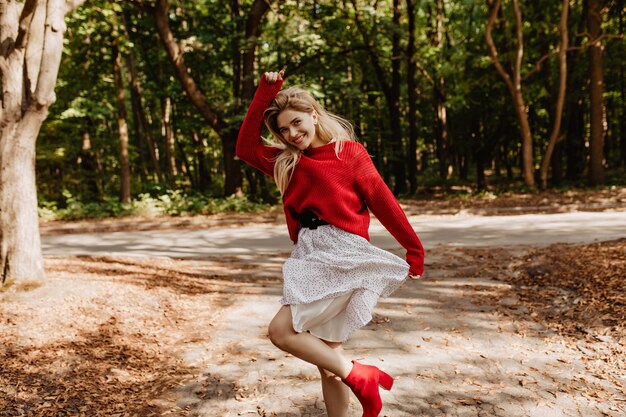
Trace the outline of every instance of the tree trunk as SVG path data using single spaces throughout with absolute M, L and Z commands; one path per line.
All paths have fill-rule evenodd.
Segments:
M 402 139 L 400 105 L 400 39 L 398 31 L 394 31 L 392 38 L 392 80 L 390 85 L 385 75 L 385 71 L 380 63 L 379 55 L 362 24 L 359 13 L 357 2 L 352 0 L 352 5 L 355 11 L 354 20 L 361 34 L 378 82 L 385 96 L 390 119 L 391 134 L 386 142 L 390 167 L 395 179 L 392 189 L 396 194 L 406 192 L 406 176 L 404 155 L 402 151 Z M 395 27 L 399 26 L 400 13 L 399 0 L 393 0 L 393 22 Z M 383 171 L 383 176 L 388 183 L 390 177 Z
M 241 56 L 237 54 L 233 56 L 235 66 L 242 64 L 241 71 L 241 88 L 237 87 L 234 92 L 237 98 L 238 103 L 249 103 L 252 99 L 254 94 L 255 88 L 254 84 L 256 76 L 255 66 L 257 39 L 261 32 L 261 21 L 269 9 L 269 2 L 262 0 L 255 0 L 247 16 L 245 27 L 243 55 Z M 240 127 L 232 128 L 232 129 L 222 140 L 222 146 L 224 157 L 224 164 L 225 168 L 230 170 L 235 174 L 231 177 L 225 179 L 225 187 L 228 195 L 241 192 L 241 188 L 243 180 L 242 173 L 242 162 L 237 158 L 235 158 L 235 147 Z M 239 13 L 239 6 L 235 0 L 233 0 L 232 8 L 233 12 Z M 254 175 L 260 183 L 264 183 L 266 180 L 264 175 L 260 176 L 255 173 Z M 238 105 L 235 110 L 238 113 L 241 109 Z
M 401 80 L 400 69 L 401 60 L 400 56 L 401 52 L 400 47 L 400 19 L 401 15 L 400 6 L 400 0 L 393 0 L 393 17 L 394 31 L 392 37 L 392 76 L 390 112 L 390 118 L 392 139 L 390 142 L 392 146 L 391 154 L 392 158 L 392 170 L 395 178 L 394 189 L 395 194 L 401 194 L 406 192 L 406 166 L 405 153 L 402 138 L 402 123 L 400 109 Z
M 486 154 L 485 150 L 486 146 L 484 143 L 485 139 L 483 133 L 485 129 L 481 129 L 482 121 L 478 121 L 475 125 L 473 133 L 476 140 L 476 144 L 473 149 L 474 157 L 476 165 L 476 187 L 477 191 L 482 191 L 486 189 L 485 167 L 486 159 Z
M 120 201 L 124 204 L 129 204 L 131 196 L 130 177 L 129 149 L 129 139 L 126 107 L 124 85 L 122 77 L 122 70 L 121 55 L 118 48 L 115 44 L 113 47 L 114 71 L 114 75 L 116 91 L 117 115 L 118 132 L 119 136 L 120 168 Z
M 243 104 L 251 101 L 254 93 L 256 48 L 257 39 L 260 32 L 260 19 L 267 10 L 268 3 L 261 4 L 257 2 L 253 5 L 244 29 L 241 17 L 241 6 L 239 0 L 231 0 L 231 15 L 236 24 L 236 33 L 246 33 L 243 42 L 243 53 L 239 36 L 234 36 L 232 42 L 233 82 L 233 96 L 235 100 L 234 113 L 238 114 L 244 111 Z M 236 158 L 234 163 L 240 165 L 232 168 L 243 174 L 248 181 L 247 195 L 254 201 L 258 201 L 259 195 L 257 184 L 265 184 L 265 175 L 257 175 L 258 171 L 247 165 L 243 164 Z M 238 192 L 237 181 L 231 181 L 235 184 L 233 192 Z
M 589 50 L 590 84 L 590 148 L 589 171 L 589 181 L 592 186 L 600 185 L 604 184 L 605 179 L 604 166 L 604 156 L 605 114 L 603 95 L 604 88 L 603 83 L 603 45 L 601 41 L 597 41 L 590 45 Z M 602 34 L 603 0 L 587 0 L 587 14 L 586 18 L 587 30 L 592 41 L 599 38 Z
M 174 145 L 178 150 L 181 156 L 182 163 L 180 171 L 184 174 L 186 174 L 193 188 L 194 186 L 193 170 L 190 168 L 186 152 L 184 147 L 176 135 L 173 139 L 174 141 Z
M 445 79 L 440 70 L 437 79 L 437 84 L 434 89 L 436 114 L 436 136 L 437 154 L 439 166 L 439 177 L 444 180 L 448 178 L 448 147 L 447 114 L 446 102 Z M 440 59 L 443 58 L 443 0 L 436 0 L 436 45 L 439 51 Z M 440 68 L 443 66 L 440 64 Z
M 86 122 L 87 126 L 82 134 L 82 143 L 81 150 L 78 157 L 78 163 L 83 184 L 83 193 L 91 201 L 99 200 L 101 193 L 97 180 L 98 176 L 98 168 L 94 153 L 92 149 L 89 128 L 91 125 L 91 121 L 87 118 Z
M 251 100 L 254 93 L 255 72 L 254 65 L 256 54 L 257 39 L 261 32 L 261 21 L 269 9 L 269 2 L 265 0 L 255 0 L 252 5 L 247 17 L 246 22 L 243 55 L 242 81 L 243 81 L 242 97 L 246 100 Z
M 202 140 L 199 133 L 194 129 L 192 132 L 192 137 L 194 145 L 194 152 L 197 163 L 197 180 L 196 185 L 199 191 L 204 192 L 209 191 L 212 181 L 211 174 L 207 166 L 205 148 L 206 150 L 206 142 Z
M 501 165 L 502 167 L 501 161 L 502 155 L 501 148 L 501 144 L 497 143 L 495 147 L 493 149 L 493 166 L 494 176 L 497 180 L 501 179 Z
M 562 183 L 563 177 L 563 141 L 558 141 L 555 145 L 553 153 L 551 159 L 551 182 L 554 186 L 558 186 Z
M 561 124 L 565 99 L 565 95 L 567 82 L 567 50 L 569 46 L 568 30 L 567 25 L 569 4 L 569 0 L 562 0 L 562 11 L 559 26 L 559 31 L 561 38 L 559 48 L 559 86 L 553 127 L 542 162 L 540 170 L 541 186 L 544 191 L 547 187 L 548 177 L 548 172 L 554 148 L 560 136 Z
M 533 145 L 532 134 L 528 118 L 527 107 L 522 93 L 521 76 L 521 67 L 523 55 L 523 25 L 521 13 L 519 7 L 518 0 L 514 0 L 513 4 L 516 21 L 517 49 L 516 54 L 516 59 L 513 72 L 513 78 L 508 74 L 500 62 L 497 51 L 491 33 L 499 10 L 501 5 L 501 0 L 496 0 L 491 12 L 485 31 L 486 40 L 490 55 L 498 72 L 503 79 L 512 97 L 516 114 L 519 122 L 522 141 L 522 171 L 525 185 L 530 188 L 535 188 L 533 156 Z
M 626 83 L 624 79 L 624 60 L 622 59 L 619 63 L 620 108 L 619 112 L 620 116 L 619 119 L 620 153 L 619 151 L 620 159 L 620 166 L 626 167 L 626 112 L 624 108 L 626 107 Z M 624 33 L 624 0 L 619 0 L 617 8 L 619 11 L 619 33 Z
M 43 257 L 41 249 L 38 221 L 35 169 L 35 142 L 40 127 L 47 113 L 47 109 L 43 109 L 40 113 L 18 123 L 12 123 L 3 128 L 0 140 L 0 275 L 0 284 L 5 285 L 7 281 L 30 280 L 41 280 L 44 275 Z
M 167 165 L 167 176 L 168 182 L 172 188 L 175 184 L 175 178 L 177 177 L 178 173 L 175 156 L 175 150 L 174 135 L 172 123 L 172 110 L 171 99 L 169 96 L 162 98 L 161 102 L 162 118 L 161 116 L 162 124 L 162 135 L 164 139 L 165 156 Z
M 36 186 L 35 163 L 36 138 L 50 106 L 55 102 L 54 88 L 61 60 L 65 28 L 64 15 L 83 2 L 77 0 L 67 5 L 64 0 L 50 0 L 46 1 L 28 0 L 24 3 L 10 0 L 0 0 L 0 65 L 2 89 L 0 108 L 0 287 L 12 282 L 32 280 L 42 280 L 44 276 L 44 265 L 39 233 Z
M 238 130 L 230 129 L 227 133 L 221 136 L 224 168 L 225 172 L 231 172 L 231 175 L 225 176 L 225 183 L 224 187 L 227 192 L 227 196 L 243 192 L 242 191 L 242 180 L 243 180 L 241 168 L 241 163 L 239 159 L 235 159 L 235 152 Z
M 586 102 L 584 98 L 587 93 L 587 77 L 585 73 L 583 60 L 584 56 L 577 50 L 568 51 L 568 62 L 572 63 L 568 67 L 568 78 L 566 116 L 566 138 L 564 141 L 564 150 L 566 162 L 565 173 L 566 179 L 573 182 L 579 181 L 582 176 L 586 164 L 585 157 L 585 106 Z M 583 12 L 577 27 L 577 32 L 582 33 L 585 29 L 586 4 L 583 4 Z M 572 42 L 574 47 L 580 47 L 583 42 L 582 37 L 574 37 Z
M 581 177 L 583 173 L 585 163 L 584 159 L 584 126 L 585 122 L 584 111 L 584 103 L 580 93 L 575 90 L 571 90 L 573 97 L 569 100 L 568 113 L 567 138 L 565 142 L 565 149 L 567 162 L 566 169 L 566 178 L 571 181 L 578 181 Z
M 415 29 L 415 5 L 413 0 L 407 0 L 408 33 L 407 56 L 407 79 L 408 101 L 409 144 L 408 169 L 409 188 L 410 194 L 415 194 L 417 187 L 417 135 L 418 137 L 416 116 L 417 108 L 416 75 L 415 48 L 416 50 Z
M 250 200 L 254 202 L 258 202 L 259 200 L 258 195 L 260 191 L 258 185 L 257 179 L 254 174 L 255 169 L 249 166 L 247 166 L 243 169 L 246 180 L 247 179 L 248 183 Z
M 158 148 L 155 147 L 154 135 L 148 121 L 143 107 L 141 86 L 137 70 L 136 59 L 134 48 L 130 48 L 127 58 L 127 63 L 131 96 L 131 100 L 138 138 L 144 138 L 147 149 L 153 169 L 153 171 L 157 178 L 158 182 L 163 183 L 162 173 L 159 162 Z M 125 31 L 129 34 L 126 21 L 124 18 Z
M 241 87 L 242 67 L 241 63 L 240 38 L 239 36 L 233 36 L 231 42 L 231 47 L 233 71 L 233 81 L 232 85 L 233 91 L 233 96 L 236 101 L 234 106 L 236 111 L 239 111 L 242 105 L 241 100 Z M 239 0 L 230 0 L 231 14 L 231 19 L 235 23 L 236 33 L 242 33 L 242 26 L 240 16 L 240 7 Z

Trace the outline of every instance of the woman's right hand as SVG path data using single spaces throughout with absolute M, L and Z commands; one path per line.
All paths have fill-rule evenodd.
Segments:
M 274 84 L 278 81 L 282 81 L 283 79 L 284 74 L 284 70 L 280 70 L 279 72 L 265 72 L 264 74 L 265 80 L 266 80 L 268 84 Z

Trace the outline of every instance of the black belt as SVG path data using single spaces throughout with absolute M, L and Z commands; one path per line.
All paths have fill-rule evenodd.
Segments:
M 311 229 L 317 229 L 318 226 L 329 225 L 329 223 L 324 220 L 320 218 L 314 213 L 311 211 L 305 211 L 300 215 L 299 220 L 301 227 Z

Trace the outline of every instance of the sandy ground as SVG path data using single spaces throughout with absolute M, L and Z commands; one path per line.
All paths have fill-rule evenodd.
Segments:
M 266 338 L 266 326 L 277 309 L 281 289 L 280 268 L 288 252 L 241 261 L 235 256 L 201 260 L 94 257 L 52 258 L 47 260 L 48 280 L 42 285 L 15 287 L 1 294 L 0 313 L 3 368 L 0 372 L 0 416 L 268 416 L 285 417 L 325 415 L 316 368 L 274 348 Z M 429 251 L 428 276 L 420 282 L 411 282 L 378 305 L 374 320 L 345 346 L 347 355 L 384 368 L 397 378 L 393 391 L 382 393 L 385 404 L 382 416 L 623 416 L 625 411 L 626 388 L 623 359 L 626 349 L 622 333 L 599 338 L 592 328 L 588 337 L 562 335 L 522 302 L 514 285 L 492 278 L 506 274 L 531 248 L 493 248 L 469 249 L 442 246 Z M 361 415 L 355 399 L 350 417 Z M 613 348 L 614 355 L 597 355 Z M 600 360 L 606 367 L 589 364 Z

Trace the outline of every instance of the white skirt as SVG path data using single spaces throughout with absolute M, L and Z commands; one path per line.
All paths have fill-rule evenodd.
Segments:
M 297 243 L 290 257 L 283 266 L 284 286 L 281 304 L 291 306 L 294 329 L 298 332 L 308 331 L 321 339 L 334 342 L 343 342 L 349 339 L 353 332 L 367 324 L 372 318 L 372 312 L 380 297 L 387 297 L 399 287 L 408 277 L 409 266 L 404 260 L 393 254 L 372 245 L 363 237 L 350 233 L 331 225 L 326 225 L 313 230 L 305 228 L 300 230 Z

